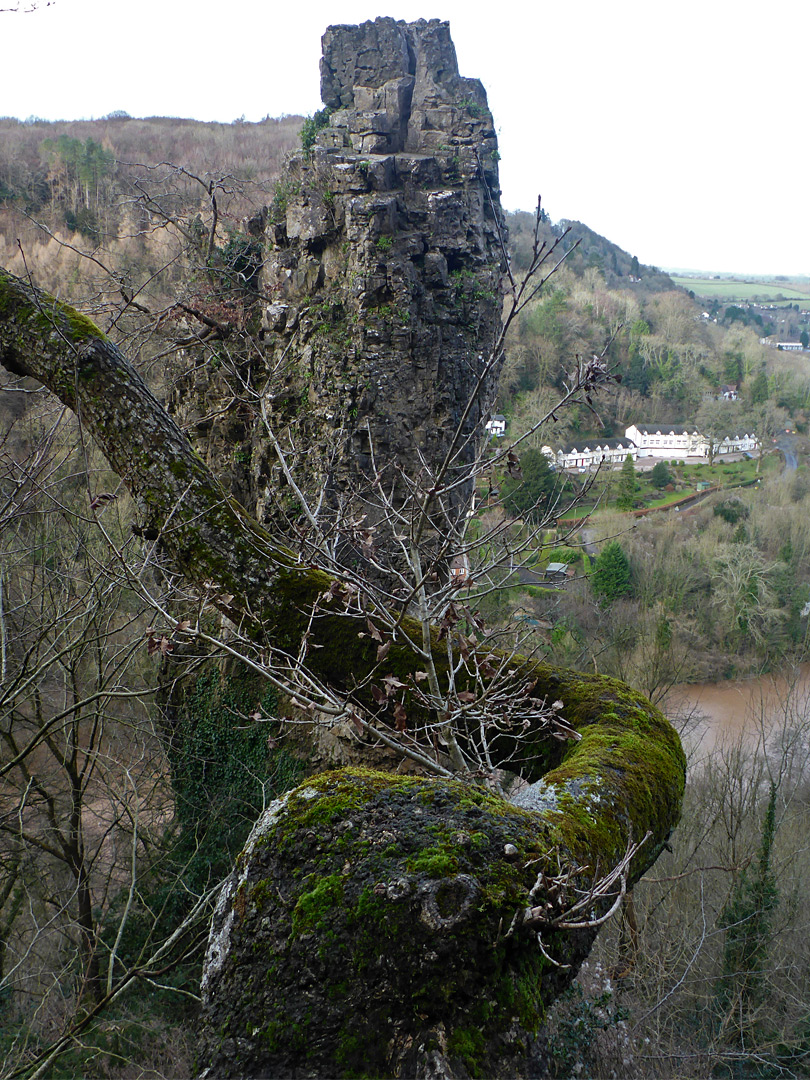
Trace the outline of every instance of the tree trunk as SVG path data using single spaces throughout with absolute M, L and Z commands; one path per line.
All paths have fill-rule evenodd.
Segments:
M 39 380 L 75 411 L 133 495 L 140 513 L 139 530 L 159 543 L 189 581 L 209 589 L 221 611 L 258 642 L 295 656 L 305 634 L 310 634 L 306 662 L 311 673 L 360 710 L 376 711 L 368 673 L 393 674 L 406 684 L 423 664 L 409 642 L 421 643 L 421 627 L 406 617 L 383 662 L 378 661 L 377 643 L 366 633 L 367 614 L 347 615 L 337 596 L 330 595 L 331 577 L 305 564 L 257 523 L 224 490 L 116 346 L 85 316 L 0 270 L 0 361 L 11 373 Z M 679 817 L 686 765 L 679 739 L 663 715 L 641 695 L 615 680 L 567 671 L 517 657 L 508 663 L 517 684 L 531 686 L 531 698 L 562 702 L 562 715 L 581 737 L 575 742 L 550 739 L 545 724 L 501 736 L 494 748 L 494 765 L 511 763 L 517 755 L 530 761 L 523 774 L 536 784 L 523 804 L 533 812 L 543 835 L 544 850 L 570 868 L 579 867 L 591 881 L 622 861 L 631 842 L 645 842 L 631 861 L 626 878 L 630 886 L 656 858 Z M 592 935 L 586 934 L 564 980 L 570 979 L 589 948 Z M 446 656 L 438 676 L 448 678 L 447 648 L 435 629 L 435 656 Z M 459 690 L 476 687 L 462 669 L 456 679 Z M 551 982 L 559 989 L 559 971 Z

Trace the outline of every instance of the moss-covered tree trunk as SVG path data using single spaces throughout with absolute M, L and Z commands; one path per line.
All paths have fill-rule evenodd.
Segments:
M 332 582 L 326 573 L 299 563 L 296 553 L 275 542 L 224 490 L 116 346 L 79 313 L 0 270 L 0 362 L 12 373 L 37 379 L 74 410 L 134 496 L 140 515 L 139 530 L 158 541 L 188 580 L 210 589 L 224 612 L 255 639 L 273 649 L 296 652 L 305 632 L 311 634 L 307 662 L 314 676 L 360 709 L 374 708 L 370 683 L 363 678 L 378 665 L 377 643 L 366 633 L 366 613 L 349 616 L 338 598 L 324 599 Z M 484 922 L 489 934 L 491 918 L 521 925 L 523 909 L 545 903 L 541 886 L 530 896 L 541 853 L 548 873 L 558 877 L 577 866 L 577 884 L 583 888 L 622 860 L 630 843 L 645 841 L 628 868 L 629 885 L 655 860 L 678 818 L 684 780 L 684 759 L 678 737 L 658 709 L 623 684 L 516 658 L 509 666 L 533 686 L 532 697 L 562 702 L 565 719 L 579 734 L 578 742 L 551 740 L 544 724 L 498 740 L 496 765 L 520 756 L 533 762 L 523 774 L 533 783 L 519 813 L 521 834 L 535 822 L 542 852 L 521 840 L 513 852 L 471 861 L 460 886 L 446 895 L 447 910 L 439 919 L 451 918 L 454 903 L 465 904 L 468 891 L 496 898 Z M 555 969 L 545 961 L 532 965 L 532 979 L 553 970 L 527 1021 L 524 994 L 514 997 L 511 1014 L 529 1031 L 545 1005 L 574 974 L 594 935 L 571 930 L 566 969 Z M 420 641 L 421 630 L 404 619 L 402 636 L 392 642 L 379 675 L 392 673 L 405 682 L 422 664 L 406 640 Z M 440 860 L 419 859 L 419 850 L 404 855 L 414 864 L 402 872 L 422 899 L 451 868 Z M 450 991 L 426 1004 L 425 1031 L 440 1025 L 443 1007 L 450 1023 L 462 1007 Z M 508 889 L 496 890 L 487 876 L 509 859 L 525 859 Z M 484 838 L 500 829 L 501 812 L 489 804 L 474 809 Z M 536 929 L 522 928 L 499 960 L 536 948 Z M 615 892 L 595 899 L 575 921 L 589 923 L 609 906 Z M 250 913 L 232 889 L 230 910 L 222 916 L 231 928 Z M 413 952 L 413 968 L 403 985 L 418 985 L 429 942 Z M 396 836 L 397 798 L 382 798 Z M 281 1066 L 270 1056 L 255 1065 L 258 1074 Z M 326 1052 L 319 1067 L 341 1069 L 340 1059 Z M 355 966 L 353 978 L 373 980 L 373 970 Z M 365 803 L 368 784 L 359 782 L 355 807 Z M 385 1055 L 376 1047 L 367 1068 L 378 1068 Z M 407 1054 L 385 1067 L 401 1074 Z M 458 807 L 464 795 L 455 787 L 447 798 Z M 360 874 L 356 904 L 368 884 Z M 289 1069 L 309 1068 L 305 1055 Z M 345 882 L 332 898 L 338 910 Z M 321 984 L 318 992 L 328 995 L 334 988 Z M 409 1029 L 402 1036 L 406 1042 L 417 1034 Z M 351 1069 L 361 1068 L 352 1050 Z

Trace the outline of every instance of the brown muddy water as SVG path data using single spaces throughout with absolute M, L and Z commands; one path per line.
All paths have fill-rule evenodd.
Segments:
M 694 758 L 717 749 L 727 748 L 741 741 L 751 749 L 770 741 L 785 729 L 793 729 L 802 724 L 810 724 L 810 663 L 804 663 L 785 673 L 764 675 L 740 680 L 698 684 L 682 684 L 671 688 L 663 704 L 663 709 L 681 734 L 688 752 Z

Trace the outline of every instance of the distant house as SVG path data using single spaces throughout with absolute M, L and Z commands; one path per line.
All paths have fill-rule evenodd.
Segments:
M 781 351 L 804 351 L 801 342 L 775 341 L 768 337 L 763 337 L 759 339 L 761 344 L 774 348 Z
M 718 399 L 731 400 L 735 401 L 738 400 L 738 384 L 725 384 L 720 387 L 717 395 Z
M 583 440 L 568 445 L 557 451 L 546 445 L 541 449 L 559 469 L 585 469 L 604 464 L 622 464 L 629 453 L 634 461 L 637 456 L 637 447 L 629 438 L 598 438 L 591 440 Z
M 626 428 L 625 439 L 617 438 L 586 440 L 555 450 L 549 446 L 543 446 L 542 450 L 555 468 L 569 470 L 576 469 L 585 470 L 601 465 L 618 465 L 623 463 L 628 453 L 633 461 L 660 458 L 681 460 L 690 457 L 710 457 L 710 440 L 695 427 L 675 424 L 636 424 Z M 714 454 L 750 453 L 758 450 L 760 445 L 755 433 L 739 432 L 726 435 L 714 441 Z
M 648 425 L 640 424 L 629 427 L 626 432 L 627 436 L 637 442 L 639 449 L 639 458 L 649 457 L 682 458 L 689 456 L 708 457 L 710 447 L 708 438 L 696 429 L 682 425 Z M 726 435 L 715 442 L 715 453 L 723 454 L 753 452 L 759 448 L 759 442 L 755 434 L 743 432 Z
M 498 438 L 503 437 L 505 434 L 507 424 L 506 417 L 501 414 L 497 414 L 487 421 L 485 425 L 485 429 L 490 436 Z
M 545 569 L 544 574 L 544 580 L 550 582 L 555 582 L 559 583 L 567 580 L 569 568 L 568 564 L 564 563 L 549 563 Z
M 677 424 L 652 425 L 648 424 L 636 424 L 627 428 L 625 434 L 628 439 L 632 439 L 637 446 L 639 458 L 653 457 L 676 458 L 684 458 L 688 456 L 708 456 L 708 440 L 695 428 Z
M 717 443 L 714 451 L 719 454 L 742 453 L 752 453 L 759 449 L 759 441 L 755 434 L 743 432 L 725 436 Z
M 467 554 L 455 556 L 451 561 L 450 566 L 450 579 L 458 583 L 463 582 L 468 579 L 470 572 L 469 560 Z

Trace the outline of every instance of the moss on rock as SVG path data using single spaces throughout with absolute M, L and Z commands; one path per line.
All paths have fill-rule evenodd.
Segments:
M 96 338 L 102 339 L 106 336 L 91 319 L 70 306 L 47 294 L 30 289 L 27 296 L 21 294 L 19 280 L 0 269 L 0 315 L 7 318 L 13 314 L 22 328 L 29 319 L 35 322 L 37 332 L 54 332 L 66 334 L 70 343 L 77 345 L 86 340 Z
M 217 910 L 206 969 L 204 1058 L 215 1076 L 412 1076 L 417 1058 L 434 1044 L 461 1076 L 519 1075 L 529 1057 L 532 1035 L 543 1021 L 546 1004 L 554 999 L 586 953 L 594 932 L 549 933 L 546 947 L 558 960 L 574 965 L 564 973 L 550 965 L 527 929 L 508 933 L 516 913 L 523 910 L 554 832 L 536 815 L 455 781 L 427 780 L 354 769 L 319 775 L 272 805 L 257 825 Z
M 410 1076 L 439 1059 L 447 1076 L 531 1076 L 532 1044 L 547 1008 L 571 980 L 591 947 L 596 929 L 543 928 L 544 950 L 563 967 L 550 963 L 521 917 L 527 907 L 551 901 L 551 915 L 560 915 L 595 879 L 621 861 L 629 842 L 647 839 L 631 863 L 629 885 L 654 861 L 678 819 L 686 762 L 677 736 L 663 715 L 639 694 L 615 681 L 532 665 L 539 693 L 559 699 L 580 740 L 561 745 L 541 729 L 525 733 L 535 777 L 545 762 L 551 767 L 510 803 L 466 782 L 397 776 L 357 769 L 321 774 L 272 805 L 258 823 L 221 900 L 213 926 L 204 986 L 207 1016 L 203 1052 L 215 1076 Z M 577 879 L 532 897 L 540 869 L 550 877 L 579 866 Z M 595 906 L 585 920 L 606 910 Z

